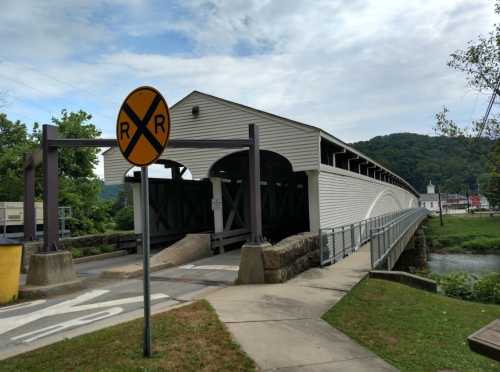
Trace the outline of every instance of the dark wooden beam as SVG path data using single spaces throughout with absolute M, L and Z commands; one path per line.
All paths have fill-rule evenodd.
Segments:
M 168 141 L 167 148 L 242 148 L 251 146 L 253 142 L 249 139 L 223 139 L 201 140 L 173 139 Z M 116 139 L 52 139 L 48 141 L 50 147 L 116 147 L 118 144 Z
M 41 251 L 45 253 L 53 252 L 58 250 L 59 236 L 58 200 L 59 187 L 58 172 L 58 153 L 57 148 L 49 147 L 49 141 L 57 138 L 58 134 L 57 126 L 43 125 L 42 138 L 43 160 L 43 198 L 44 214 L 43 218 L 44 224 L 44 243 Z

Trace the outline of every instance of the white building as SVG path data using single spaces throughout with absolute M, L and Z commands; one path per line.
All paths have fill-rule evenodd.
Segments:
M 263 233 L 272 240 L 295 233 L 309 230 L 315 232 L 322 228 L 352 223 L 385 213 L 418 206 L 418 193 L 405 180 L 322 129 L 199 92 L 194 91 L 171 107 L 172 124 L 171 139 L 221 139 L 248 138 L 248 124 L 255 123 L 260 131 Z M 248 228 L 248 199 L 245 187 L 248 170 L 248 154 L 247 150 L 211 149 L 189 149 L 171 148 L 167 148 L 157 163 L 164 165 L 171 179 L 151 180 L 150 205 L 152 235 L 180 234 L 197 231 L 221 232 Z M 104 153 L 105 180 L 107 184 L 123 183 L 131 165 L 124 160 L 118 148 L 111 148 Z M 139 176 L 126 178 L 133 183 L 136 232 L 141 230 L 139 187 Z M 187 179 L 188 169 L 193 179 Z

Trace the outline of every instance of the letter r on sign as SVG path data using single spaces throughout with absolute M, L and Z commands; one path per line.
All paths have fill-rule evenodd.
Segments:
M 123 138 L 123 137 L 124 132 L 129 140 L 130 138 L 129 134 L 128 132 L 130 128 L 128 122 L 121 122 L 120 125 L 120 140 L 124 139 Z
M 158 132 L 158 127 L 160 127 L 161 128 L 163 133 L 165 133 L 164 122 L 165 124 L 165 116 L 161 114 L 157 114 L 154 118 L 155 124 L 155 134 L 159 133 Z

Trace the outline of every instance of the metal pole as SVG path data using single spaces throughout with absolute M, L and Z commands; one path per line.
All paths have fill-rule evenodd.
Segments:
M 441 198 L 440 187 L 438 190 L 438 199 L 439 209 L 440 221 L 440 225 L 443 226 L 442 208 L 441 202 Z
M 260 160 L 259 137 L 259 132 L 258 127 L 253 124 L 249 124 L 249 136 L 252 143 L 249 148 L 249 177 L 250 211 L 250 243 L 259 243 L 263 242 L 262 231 L 261 193 L 260 184 Z
M 149 192 L 148 171 L 148 167 L 146 166 L 141 168 L 141 202 L 143 217 L 142 231 L 143 245 L 143 271 L 144 275 L 143 280 L 144 308 L 144 341 L 143 345 L 144 357 L 151 357 L 151 321 L 150 298 L 150 288 L 149 265 L 150 243 L 149 218 Z
M 49 140 L 58 138 L 58 134 L 57 127 L 48 125 L 43 125 L 42 139 L 43 161 L 43 201 L 44 243 L 42 248 L 42 252 L 47 253 L 57 251 L 58 247 L 59 237 L 58 198 L 59 185 L 58 176 L 58 153 L 57 148 L 49 147 Z
M 467 186 L 466 190 L 467 206 L 467 213 L 470 213 L 469 197 L 469 187 Z

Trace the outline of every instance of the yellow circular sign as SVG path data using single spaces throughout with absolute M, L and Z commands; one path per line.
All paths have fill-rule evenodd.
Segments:
M 169 109 L 167 103 L 159 91 L 151 87 L 146 86 L 137 88 L 128 95 L 121 106 L 117 119 L 116 132 L 119 147 L 121 152 L 127 161 L 137 166 L 146 166 L 155 162 L 160 156 L 166 146 L 170 133 L 171 122 Z

